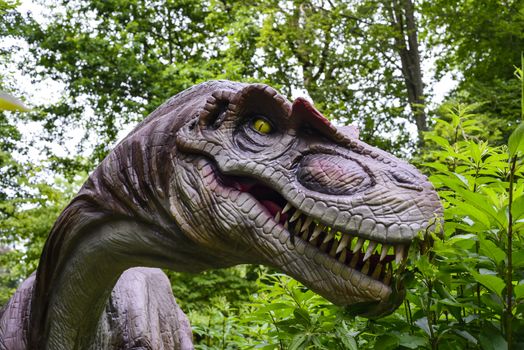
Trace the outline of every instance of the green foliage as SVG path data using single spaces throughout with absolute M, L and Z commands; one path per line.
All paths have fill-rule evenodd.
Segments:
M 446 118 L 437 120 L 435 130 L 426 136 L 437 147 L 426 156 L 427 165 L 435 170 L 430 178 L 437 188 L 445 206 L 445 224 L 443 237 L 434 237 L 435 243 L 430 259 L 426 256 L 416 257 L 413 264 L 417 285 L 416 292 L 409 295 L 426 295 L 428 300 L 416 304 L 425 315 L 429 330 L 428 334 L 430 343 L 436 347 L 442 348 L 442 343 L 462 341 L 463 346 L 480 346 L 485 349 L 498 348 L 510 341 L 515 348 L 523 347 L 524 309 L 520 286 L 524 271 L 520 262 L 520 252 L 524 251 L 521 221 L 524 186 L 522 158 L 516 156 L 521 149 L 522 134 L 520 125 L 510 137 L 509 148 L 502 146 L 494 147 L 477 137 L 483 130 L 473 111 L 475 106 L 456 105 L 447 109 Z M 408 302 L 415 303 L 414 298 L 408 298 Z M 520 263 L 513 264 L 512 259 Z
M 178 297 L 178 301 L 182 308 L 187 311 L 196 310 L 208 304 L 209 300 L 222 298 L 234 307 L 247 300 L 252 293 L 256 292 L 257 288 L 255 282 L 258 276 L 259 267 L 243 265 L 227 269 L 222 269 L 206 271 L 196 275 L 187 273 L 178 273 L 171 271 L 166 271 L 171 281 L 174 295 Z
M 458 76 L 459 85 L 452 97 L 467 103 L 483 102 L 482 112 L 491 118 L 504 121 L 497 126 L 504 136 L 499 144 L 504 144 L 514 128 L 518 125 L 521 114 L 520 101 L 520 82 L 513 78 L 514 66 L 520 66 L 522 48 L 524 47 L 524 0 L 499 1 L 495 0 L 471 1 L 428 0 L 421 2 L 420 10 L 423 14 L 421 27 L 427 39 L 428 46 L 438 51 L 436 72 L 438 77 L 450 72 Z
M 0 91 L 0 111 L 20 111 L 24 112 L 29 110 L 23 103 L 23 102 L 11 95 Z
M 37 61 L 31 65 L 29 57 L 23 68 L 36 79 L 48 77 L 63 82 L 68 90 L 60 101 L 33 114 L 34 119 L 41 120 L 52 138 L 60 138 L 63 123 L 74 124 L 88 130 L 97 148 L 93 154 L 95 163 L 104 157 L 122 125 L 142 119 L 170 96 L 196 83 L 211 79 L 254 80 L 271 84 L 289 95 L 298 91 L 307 92 L 329 117 L 342 123 L 355 122 L 359 124 L 362 138 L 382 148 L 397 151 L 412 144 L 402 119 L 413 121 L 413 111 L 408 107 L 407 70 L 399 66 L 399 53 L 407 44 L 402 42 L 406 30 L 391 25 L 394 10 L 403 12 L 405 0 L 392 5 L 389 1 L 316 1 L 311 0 L 289 1 L 266 0 L 257 2 L 180 0 L 161 2 L 138 0 L 122 2 L 77 0 L 57 2 L 51 5 L 41 0 L 48 10 L 47 19 L 41 24 L 30 16 L 23 19 L 17 17 L 12 21 L 10 33 L 31 43 L 31 56 Z M 395 132 L 398 137 L 388 138 L 383 134 Z M 87 112 L 89 120 L 82 118 Z
M 93 135 L 92 131 L 96 129 L 98 136 L 94 141 L 96 148 L 92 156 L 96 164 L 104 157 L 122 125 L 139 121 L 171 96 L 199 82 L 219 78 L 239 79 L 252 75 L 238 63 L 236 55 L 224 53 L 224 48 L 230 46 L 223 41 L 227 35 L 226 25 L 236 16 L 235 8 L 222 10 L 219 2 L 206 3 L 194 0 L 158 2 L 136 0 L 123 3 L 116 1 L 64 1 L 50 5 L 42 1 L 50 10 L 49 18 L 44 26 L 28 17 L 25 22 L 19 24 L 18 34 L 30 43 L 42 77 L 49 76 L 66 84 L 68 90 L 62 100 L 55 104 L 42 109 L 43 113 L 35 114 L 34 118 L 43 121 L 46 129 L 55 139 L 61 136 L 62 129 L 58 125 L 75 123 Z M 89 120 L 82 117 L 87 113 L 93 116 Z M 252 57 L 249 50 L 245 49 L 243 54 Z M 31 74 L 36 74 L 31 66 Z
M 56 219 L 85 177 L 78 176 L 72 185 L 58 178 L 54 180 L 54 184 L 50 185 L 43 181 L 29 181 L 24 177 L 18 177 L 26 196 L 19 196 L 3 199 L 0 204 L 0 307 L 7 301 L 21 281 L 26 278 L 36 269 L 43 246 L 49 232 Z M 28 177 L 34 176 L 30 169 L 26 169 Z
M 258 291 L 251 296 L 251 301 L 234 308 L 223 298 L 212 299 L 213 303 L 209 304 L 203 311 L 191 311 L 189 315 L 198 342 L 196 349 L 304 349 L 308 348 L 329 349 L 358 349 L 355 337 L 358 332 L 349 328 L 342 311 L 287 276 L 263 273 L 258 281 Z

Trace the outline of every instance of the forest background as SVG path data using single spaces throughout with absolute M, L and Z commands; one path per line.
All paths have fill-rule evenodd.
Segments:
M 31 108 L 29 113 L 0 112 L 0 305 L 4 305 L 19 283 L 35 270 L 42 247 L 53 222 L 87 176 L 125 132 L 171 96 L 199 82 L 214 79 L 264 82 L 289 96 L 308 95 L 317 107 L 337 125 L 353 123 L 359 126 L 361 139 L 413 162 L 435 183 L 445 207 L 444 235 L 433 235 L 434 246 L 421 255 L 413 250 L 409 257 L 406 301 L 394 314 L 376 321 L 352 316 L 347 310 L 337 308 L 289 278 L 259 266 L 242 266 L 193 276 L 170 272 L 174 294 L 192 321 L 197 349 L 523 349 L 524 343 L 524 246 L 522 239 L 524 212 L 524 183 L 522 175 L 522 104 L 522 51 L 524 47 L 524 1 L 520 0 L 310 0 L 276 1 L 116 0 L 32 1 L 39 13 L 28 11 L 27 3 L 0 0 L 0 89 L 23 98 Z M 456 82 L 444 98 L 436 98 L 433 90 L 445 77 Z M 32 97 L 27 84 L 45 90 Z M 428 249 L 422 238 L 415 243 Z

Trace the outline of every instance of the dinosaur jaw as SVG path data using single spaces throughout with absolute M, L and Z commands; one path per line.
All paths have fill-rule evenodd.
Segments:
M 264 223 L 264 229 L 270 227 L 271 233 L 289 254 L 299 254 L 302 259 L 310 262 L 334 275 L 333 279 L 342 286 L 336 291 L 317 287 L 286 264 L 278 264 L 285 272 L 302 281 L 312 289 L 337 304 L 349 306 L 359 304 L 362 308 L 356 312 L 371 317 L 389 313 L 396 309 L 404 296 L 403 288 L 399 282 L 409 247 L 409 243 L 400 243 L 390 244 L 363 238 L 364 232 L 341 232 L 332 227 L 322 224 L 319 220 L 300 211 L 276 191 L 253 179 L 223 175 L 215 169 L 220 183 L 236 197 L 240 194 L 248 194 L 252 202 L 257 203 L 249 212 L 259 212 L 257 219 Z M 346 284 L 351 284 L 351 289 Z
M 231 177 L 222 176 L 224 184 L 237 190 L 251 194 L 258 202 L 260 210 L 264 210 L 270 214 L 275 222 L 283 226 L 289 234 L 291 240 L 301 240 L 314 247 L 319 251 L 352 269 L 385 284 L 390 286 L 395 266 L 403 264 L 406 260 L 409 243 L 401 243 L 389 244 L 385 242 L 379 242 L 361 237 L 358 232 L 341 232 L 332 227 L 323 224 L 317 219 L 302 212 L 294 207 L 277 192 L 257 181 Z

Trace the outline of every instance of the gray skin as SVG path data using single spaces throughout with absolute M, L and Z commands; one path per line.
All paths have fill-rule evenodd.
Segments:
M 356 129 L 334 127 L 309 102 L 300 98 L 291 103 L 267 85 L 212 81 L 195 86 L 171 98 L 134 129 L 96 169 L 56 222 L 46 243 L 34 281 L 27 280 L 0 315 L 0 346 L 11 338 L 9 349 L 47 349 L 132 348 L 137 339 L 158 339 L 160 334 L 167 337 L 164 347 L 191 348 L 187 321 L 172 299 L 163 282 L 156 287 L 136 288 L 119 278 L 124 271 L 136 266 L 156 267 L 193 272 L 245 263 L 264 264 L 285 272 L 335 304 L 357 309 L 366 316 L 375 317 L 392 312 L 400 303 L 404 294 L 399 273 L 411 242 L 418 233 L 433 229 L 443 211 L 437 195 L 428 180 L 413 167 L 385 152 L 359 141 Z M 132 302 L 120 303 L 122 293 L 129 293 L 127 300 L 137 299 L 139 305 L 155 305 L 135 314 L 142 322 L 125 319 L 134 306 Z M 259 127 L 261 120 L 271 126 L 269 132 Z M 130 270 L 131 277 L 145 272 Z M 138 329 L 129 333 L 130 322 Z M 174 322 L 172 326 L 150 325 Z M 144 285 L 149 285 L 148 278 L 142 278 Z M 125 339 L 117 334 L 132 334 Z M 162 302 L 171 305 L 162 310 Z

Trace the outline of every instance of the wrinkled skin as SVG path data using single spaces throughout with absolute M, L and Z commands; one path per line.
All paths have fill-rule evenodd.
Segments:
M 275 267 L 300 281 L 335 304 L 357 309 L 362 314 L 373 317 L 389 313 L 399 305 L 404 293 L 398 278 L 410 244 L 418 232 L 432 230 L 442 211 L 437 195 L 425 177 L 413 167 L 387 153 L 361 142 L 355 129 L 334 127 L 306 100 L 298 99 L 292 104 L 270 87 L 263 85 L 216 81 L 198 85 L 175 96 L 158 109 L 125 138 L 98 167 L 57 221 L 44 248 L 29 306 L 31 313 L 20 348 L 79 349 L 90 348 L 101 333 L 113 331 L 100 326 L 100 316 L 111 302 L 110 293 L 122 272 L 134 266 L 152 266 L 192 272 L 244 263 L 257 263 Z M 143 317 L 155 318 L 153 311 Z M 125 327 L 125 323 L 117 323 L 117 328 Z M 6 336 L 0 324 L 0 336 Z

